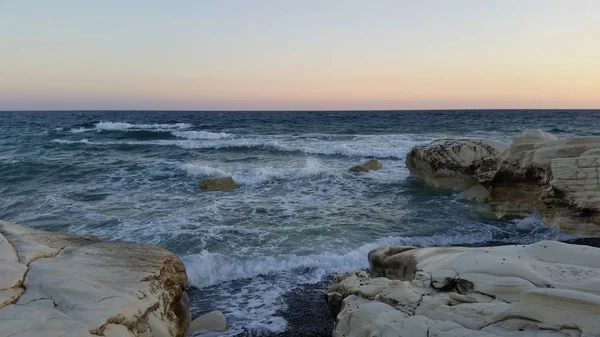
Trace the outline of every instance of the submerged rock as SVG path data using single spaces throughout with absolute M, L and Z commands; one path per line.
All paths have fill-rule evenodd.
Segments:
M 480 139 L 442 139 L 426 145 L 415 146 L 406 156 L 406 165 L 411 174 L 425 181 L 428 185 L 438 188 L 446 188 L 464 190 L 476 184 L 477 180 L 474 175 L 484 159 L 497 156 L 508 147 L 507 146 L 497 142 Z
M 515 137 L 509 147 L 503 151 L 501 146 L 492 148 L 481 145 L 482 140 L 442 140 L 414 148 L 407 155 L 406 164 L 411 173 L 433 187 L 451 188 L 465 190 L 459 197 L 489 203 L 492 213 L 498 218 L 508 219 L 524 217 L 536 211 L 545 223 L 558 227 L 569 234 L 590 235 L 600 235 L 600 179 L 598 173 L 600 169 L 600 137 L 585 137 L 562 139 L 539 130 L 528 130 Z M 484 189 L 490 193 L 487 197 Z
M 600 249 L 549 241 L 542 241 L 531 245 L 473 248 L 455 247 L 425 248 L 403 247 L 381 247 L 368 254 L 373 276 L 363 272 L 350 272 L 336 277 L 328 289 L 326 299 L 336 301 L 328 306 L 339 312 L 332 312 L 337 319 L 334 332 L 334 337 L 383 336 L 417 337 L 436 336 L 537 336 L 554 337 L 600 336 L 600 325 L 597 318 L 600 313 Z
M 124 336 L 161 336 L 186 337 L 190 323 L 190 315 L 187 291 L 188 283 L 184 264 L 174 253 L 158 247 L 114 241 L 102 241 L 95 237 L 72 236 L 38 230 L 0 221 L 0 336 Z
M 199 187 L 201 190 L 212 191 L 231 191 L 237 189 L 239 186 L 235 182 L 232 177 L 220 177 L 218 178 L 206 178 L 200 182 Z
M 367 172 L 381 169 L 383 167 L 382 163 L 375 159 L 372 159 L 362 164 L 354 166 L 349 169 L 349 172 Z
M 488 189 L 481 185 L 477 184 L 465 190 L 458 194 L 458 198 L 464 199 L 466 200 L 479 202 L 481 203 L 489 201 L 489 196 L 490 194 Z

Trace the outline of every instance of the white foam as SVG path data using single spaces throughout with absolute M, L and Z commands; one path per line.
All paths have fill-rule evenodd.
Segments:
M 94 128 L 87 128 L 82 127 L 78 128 L 73 128 L 69 131 L 72 133 L 81 133 L 90 131 L 94 131 L 96 129 Z
M 182 169 L 188 173 L 188 175 L 195 176 L 201 176 L 201 177 L 205 176 L 224 177 L 229 175 L 228 173 L 220 169 L 204 165 L 197 165 L 187 163 L 189 164 L 178 164 L 178 168 Z
M 238 183 L 244 185 L 252 185 L 261 183 L 272 180 L 291 180 L 300 179 L 317 175 L 327 171 L 327 167 L 323 165 L 320 161 L 314 158 L 308 158 L 304 167 L 285 167 L 281 168 L 267 167 L 242 168 L 237 170 L 229 171 L 200 164 L 189 163 L 177 165 L 179 169 L 186 171 L 189 175 L 202 177 L 209 176 L 221 177 L 230 176 Z
M 186 139 L 178 140 L 117 141 L 89 142 L 94 145 L 116 145 L 120 144 L 135 145 L 175 146 L 187 149 L 215 149 L 242 148 L 286 152 L 298 152 L 313 155 L 333 155 L 363 158 L 378 158 L 403 159 L 410 148 L 419 142 L 403 136 L 388 140 L 374 136 L 367 139 L 360 139 L 351 141 L 319 140 L 303 141 L 292 139 L 273 139 L 273 137 L 261 136 L 254 138 L 246 138 L 236 137 L 223 133 L 213 133 L 202 131 L 188 131 L 188 134 L 172 133 L 177 136 Z
M 65 144 L 91 144 L 91 142 L 87 139 L 83 138 L 85 139 L 83 139 L 76 141 L 71 140 L 55 139 L 54 139 L 50 141 L 54 143 Z
M 212 309 L 220 310 L 225 314 L 228 319 L 228 331 L 212 335 L 208 332 L 207 336 L 237 336 L 244 330 L 260 334 L 260 332 L 282 332 L 286 330 L 287 323 L 284 318 L 277 316 L 277 312 L 285 308 L 287 304 L 282 300 L 282 295 L 292 289 L 291 284 L 282 282 L 276 283 L 259 278 L 255 278 L 240 288 L 231 289 L 227 287 L 215 289 L 211 289 L 215 296 Z
M 192 140 L 205 139 L 203 140 L 218 139 L 227 138 L 232 137 L 232 135 L 222 132 L 217 133 L 213 132 L 203 131 L 174 131 L 170 133 L 179 138 L 183 138 Z
M 532 241 L 545 240 L 566 240 L 574 237 L 562 233 L 558 228 L 548 226 L 548 225 L 543 222 L 538 213 L 533 213 L 530 215 L 521 219 L 516 219 L 511 221 L 519 232 L 523 232 L 525 237 Z
M 381 238 L 375 242 L 366 244 L 345 253 L 324 252 L 320 254 L 313 254 L 300 256 L 292 254 L 284 254 L 277 256 L 259 256 L 247 259 L 238 257 L 233 257 L 206 251 L 184 257 L 189 279 L 194 287 L 203 288 L 234 280 L 251 278 L 263 275 L 272 275 L 300 269 L 311 271 L 303 277 L 303 283 L 317 283 L 325 276 L 331 273 L 360 269 L 364 269 L 368 267 L 367 255 L 370 250 L 383 245 L 405 245 L 428 246 L 440 245 L 444 246 L 463 243 L 468 244 L 482 242 L 486 242 L 489 238 L 479 238 L 471 236 L 440 236 L 436 235 L 428 237 L 408 237 L 392 236 Z
M 210 252 L 205 250 L 198 254 L 183 256 L 190 284 L 194 287 L 202 289 L 212 287 L 210 291 L 217 291 L 219 295 L 214 303 L 224 310 L 228 316 L 234 318 L 229 335 L 233 336 L 245 329 L 256 331 L 267 330 L 275 333 L 285 331 L 287 323 L 278 315 L 278 311 L 286 305 L 280 297 L 300 284 L 314 284 L 323 280 L 326 275 L 368 268 L 367 253 L 377 247 L 385 245 L 444 246 L 463 244 L 475 244 L 488 242 L 492 237 L 479 233 L 453 236 L 438 235 L 415 237 L 391 236 L 381 238 L 373 242 L 361 245 L 355 249 L 336 252 L 326 251 L 310 254 L 289 254 L 245 256 L 234 252 L 225 254 Z M 350 244 L 339 241 L 332 246 L 342 250 Z M 232 284 L 245 284 L 240 291 L 231 292 Z
M 100 130 L 119 131 L 136 130 L 165 130 L 184 129 L 191 128 L 193 125 L 186 123 L 158 124 L 134 124 L 122 122 L 108 122 L 102 121 L 95 124 L 95 129 Z

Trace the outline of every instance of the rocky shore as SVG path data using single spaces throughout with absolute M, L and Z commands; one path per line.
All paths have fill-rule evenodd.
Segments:
M 184 337 L 193 331 L 225 328 L 222 314 L 216 313 L 191 321 L 187 290 L 188 282 L 184 265 L 176 255 L 162 248 L 114 241 L 102 241 L 95 237 L 72 236 L 38 230 L 0 221 L 0 336 L 74 336 L 105 336 L 110 337 L 155 336 Z
M 431 187 L 459 190 L 459 198 L 487 204 L 490 214 L 499 219 L 522 218 L 536 211 L 545 223 L 569 233 L 590 237 L 571 240 L 572 244 L 553 241 L 542 241 L 528 245 L 491 245 L 487 247 L 429 247 L 385 246 L 374 249 L 368 255 L 369 271 L 350 271 L 342 275 L 336 275 L 326 291 L 326 302 L 335 320 L 333 337 L 373 336 L 440 337 L 558 336 L 567 337 L 600 336 L 600 249 L 597 237 L 600 231 L 600 137 L 561 139 L 538 130 L 529 130 L 519 135 L 508 145 L 482 139 L 444 139 L 413 148 L 406 156 L 406 165 L 411 173 Z
M 587 236 L 600 236 L 600 137 L 587 137 L 560 139 L 553 135 L 537 130 L 528 130 L 515 137 L 509 146 L 481 139 L 465 139 L 439 140 L 429 144 L 415 147 L 407 154 L 406 164 L 412 175 L 421 179 L 428 185 L 438 188 L 449 188 L 461 191 L 459 197 L 489 204 L 491 215 L 500 219 L 523 218 L 533 211 L 537 212 L 546 224 L 559 228 L 566 233 Z
M 488 244 L 475 247 L 433 247 L 387 246 L 377 248 L 368 253 L 369 270 L 350 271 L 314 285 L 303 285 L 283 296 L 286 306 L 277 314 L 286 319 L 289 329 L 277 334 L 247 331 L 239 336 L 316 336 L 496 337 L 505 336 L 572 337 L 600 336 L 600 247 L 600 174 L 600 137 L 561 139 L 536 129 L 519 134 L 509 145 L 481 139 L 446 139 L 413 148 L 407 155 L 406 164 L 411 173 L 431 187 L 457 190 L 459 198 L 486 204 L 490 215 L 499 219 L 519 218 L 537 212 L 544 222 L 565 232 L 585 236 L 568 242 L 542 241 L 527 245 Z M 184 265 L 174 253 L 157 247 L 46 232 L 0 221 L 0 336 L 102 336 L 113 337 L 188 336 L 207 329 L 222 330 L 226 328 L 223 314 L 216 312 L 191 320 L 187 277 Z M 365 172 L 381 168 L 381 163 L 370 162 L 352 168 L 350 172 Z
M 247 331 L 235 336 L 240 337 L 328 337 L 332 336 L 335 322 L 335 318 L 328 309 L 326 303 L 323 299 L 324 289 L 326 289 L 332 284 L 331 280 L 337 277 L 334 275 L 329 275 L 321 282 L 314 284 L 307 284 L 301 285 L 284 295 L 285 306 L 278 314 L 286 320 L 288 324 L 287 328 L 284 332 L 274 333 L 263 331 Z M 600 239 L 596 238 L 579 238 L 569 240 L 564 242 L 573 245 L 579 245 L 600 248 Z M 495 247 L 502 246 L 512 246 L 504 242 L 489 242 L 469 246 L 473 248 Z M 191 298 L 194 298 L 195 289 L 191 289 Z M 367 270 L 355 272 L 369 272 Z M 368 259 L 367 255 L 363 258 Z
M 478 248 L 450 247 L 417 248 L 413 247 L 381 247 L 369 253 L 370 275 L 362 271 L 339 274 L 328 289 L 326 296 L 329 307 L 336 320 L 333 336 L 457 336 L 475 336 L 482 337 L 507 336 L 600 336 L 600 322 L 596 319 L 600 313 L 600 249 L 551 241 L 541 241 L 534 244 Z

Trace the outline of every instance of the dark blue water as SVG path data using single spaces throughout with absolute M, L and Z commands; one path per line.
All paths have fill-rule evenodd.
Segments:
M 561 137 L 600 135 L 600 111 L 415 111 L 387 112 L 114 112 L 0 112 L 0 218 L 38 228 L 160 245 L 175 252 L 185 261 L 192 286 L 197 288 L 192 299 L 195 313 L 219 308 L 227 315 L 234 334 L 244 329 L 282 331 L 288 323 L 278 313 L 285 304 L 281 296 L 300 284 L 314 284 L 330 273 L 367 267 L 366 253 L 381 244 L 439 245 L 477 243 L 491 241 L 528 242 L 542 238 L 558 238 L 562 235 L 540 223 L 535 216 L 512 222 L 483 220 L 476 205 L 456 200 L 454 193 L 433 190 L 410 178 L 403 159 L 412 146 L 443 137 L 484 137 L 506 142 L 523 129 L 538 128 Z M 196 187 L 202 177 L 232 175 L 242 188 L 233 192 L 200 193 Z M 347 173 L 348 167 L 374 157 L 384 164 L 383 170 L 360 175 Z

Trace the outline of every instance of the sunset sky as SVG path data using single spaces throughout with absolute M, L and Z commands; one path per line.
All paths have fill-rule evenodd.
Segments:
M 464 109 L 487 108 L 600 108 L 600 0 L 560 0 L 384 1 L 248 0 L 158 1 L 0 0 L 0 110 L 121 109 L 262 110 L 349 109 Z

